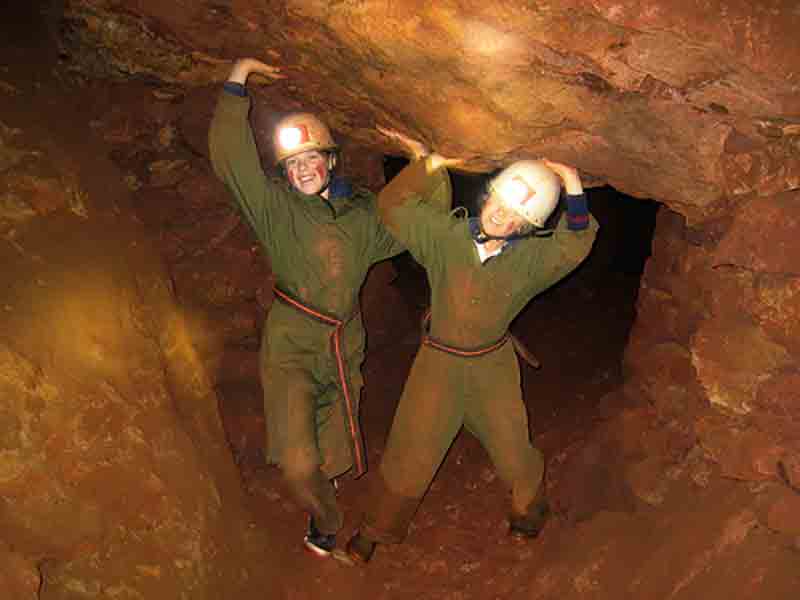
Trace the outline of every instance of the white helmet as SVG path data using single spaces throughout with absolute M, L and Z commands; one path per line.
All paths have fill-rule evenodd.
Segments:
M 530 223 L 538 227 L 544 227 L 545 223 L 558 204 L 560 189 L 560 181 L 558 176 L 541 161 L 537 160 L 522 160 L 514 163 L 505 169 L 490 182 L 489 186 L 490 192 L 496 195 L 498 199 L 521 216 Z
M 276 161 L 279 163 L 290 157 L 310 150 L 327 151 L 336 149 L 337 147 L 328 128 L 321 120 L 311 113 L 293 113 L 281 119 L 275 128 L 273 136 L 273 144 Z

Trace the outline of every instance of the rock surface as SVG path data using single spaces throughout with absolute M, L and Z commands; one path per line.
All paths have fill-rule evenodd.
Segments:
M 64 48 L 78 70 L 92 77 L 148 78 L 179 89 L 220 82 L 226 76 L 233 58 L 252 55 L 280 67 L 287 79 L 271 84 L 266 92 L 272 110 L 307 108 L 319 112 L 340 135 L 381 152 L 397 152 L 375 131 L 375 123 L 400 128 L 446 155 L 468 158 L 471 170 L 487 170 L 518 158 L 543 155 L 578 165 L 589 181 L 609 183 L 631 196 L 656 198 L 696 223 L 724 213 L 744 194 L 770 195 L 797 187 L 800 180 L 800 73 L 800 45 L 794 33 L 800 25 L 800 13 L 793 2 L 782 0 L 754 3 L 743 0 L 685 0 L 666 4 L 657 0 L 585 0 L 491 3 L 468 0 L 331 3 L 314 0 L 283 0 L 267 3 L 244 0 L 229 3 L 90 0 L 66 0 Z

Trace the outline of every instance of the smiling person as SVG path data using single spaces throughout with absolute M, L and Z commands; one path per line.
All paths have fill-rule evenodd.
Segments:
M 426 269 L 431 290 L 430 323 L 405 384 L 391 428 L 377 477 L 371 483 L 365 518 L 346 548 L 352 560 L 367 563 L 379 543 L 402 543 L 415 512 L 453 440 L 463 425 L 480 440 L 511 495 L 509 531 L 513 536 L 537 537 L 549 513 L 544 491 L 544 460 L 541 452 L 531 445 L 526 408 L 522 398 L 519 368 L 508 330 L 510 323 L 532 298 L 570 273 L 590 253 L 599 225 L 589 213 L 580 179 L 575 168 L 551 161 L 520 161 L 509 166 L 489 183 L 478 216 L 468 219 L 436 213 L 426 201 L 427 182 L 456 162 L 434 154 L 409 164 L 379 195 L 379 214 L 389 230 Z M 396 132 L 383 131 L 413 151 L 420 144 Z M 565 189 L 566 219 L 558 210 L 561 183 Z
M 364 358 L 365 334 L 358 306 L 358 295 L 370 266 L 405 249 L 389 235 L 377 218 L 374 194 L 354 189 L 335 175 L 338 148 L 326 126 L 313 114 L 296 112 L 279 121 L 273 136 L 274 152 L 286 179 L 271 179 L 263 172 L 248 117 L 251 104 L 245 83 L 253 72 L 269 78 L 283 77 L 276 68 L 246 57 L 235 63 L 218 100 L 208 136 L 212 167 L 224 184 L 270 260 L 275 279 L 275 298 L 266 320 L 261 347 L 260 367 L 266 422 L 266 453 L 268 462 L 279 466 L 296 499 L 310 516 L 304 546 L 319 556 L 328 556 L 335 547 L 335 537 L 344 520 L 336 499 L 333 479 L 349 471 L 358 478 L 367 467 L 358 418 L 359 399 L 363 381 L 360 368 Z

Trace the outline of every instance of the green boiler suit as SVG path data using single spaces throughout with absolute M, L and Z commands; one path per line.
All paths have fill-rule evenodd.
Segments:
M 232 91 L 227 83 L 217 103 L 209 131 L 209 148 L 213 170 L 224 183 L 269 258 L 276 282 L 276 301 L 282 296 L 291 300 L 273 302 L 266 319 L 260 353 L 260 372 L 264 398 L 267 461 L 279 465 L 299 504 L 310 513 L 322 534 L 337 533 L 343 521 L 330 480 L 355 466 L 357 476 L 365 469 L 363 441 L 357 421 L 358 405 L 363 380 L 360 368 L 364 358 L 365 333 L 358 307 L 359 292 L 371 266 L 404 250 L 387 232 L 377 218 L 375 195 L 365 190 L 336 194 L 336 179 L 331 184 L 329 201 L 318 195 L 304 195 L 282 180 L 270 178 L 263 171 L 248 118 L 251 103 L 242 85 Z M 342 382 L 346 381 L 352 411 L 348 414 Z M 293 301 L 317 313 L 321 318 L 314 317 L 292 305 Z M 332 344 L 337 343 L 342 361 L 338 361 Z
M 409 523 L 461 426 L 476 436 L 487 451 L 502 481 L 512 490 L 511 515 L 524 520 L 535 508 L 536 495 L 543 481 L 544 461 L 541 452 L 531 445 L 526 409 L 522 397 L 519 366 L 512 343 L 502 343 L 514 318 L 532 298 L 570 273 L 589 254 L 599 225 L 591 215 L 582 215 L 589 223 L 583 231 L 570 231 L 564 218 L 550 237 L 527 237 L 507 244 L 502 253 L 481 263 L 472 232 L 477 222 L 435 211 L 426 200 L 427 180 L 441 178 L 440 169 L 428 175 L 426 160 L 411 164 L 379 193 L 379 214 L 393 236 L 406 245 L 416 260 L 426 268 L 431 290 L 430 340 L 468 353 L 475 352 L 477 356 L 458 356 L 423 342 L 415 359 L 398 404 L 377 479 L 373 483 L 367 511 L 361 530 L 366 538 L 383 543 L 399 543 L 405 538 Z

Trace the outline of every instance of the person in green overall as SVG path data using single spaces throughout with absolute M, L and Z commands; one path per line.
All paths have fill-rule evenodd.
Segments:
M 591 250 L 599 225 L 589 213 L 580 178 L 573 167 L 549 161 L 520 161 L 509 166 L 489 183 L 478 217 L 466 219 L 438 213 L 426 202 L 427 183 L 456 162 L 435 154 L 412 162 L 379 193 L 379 215 L 393 236 L 405 244 L 414 258 L 426 268 L 431 290 L 429 328 L 411 368 L 396 411 L 377 478 L 372 481 L 365 518 L 347 545 L 347 553 L 355 562 L 368 563 L 378 543 L 401 543 L 407 534 L 408 525 L 461 426 L 475 435 L 486 449 L 501 479 L 511 489 L 510 534 L 535 538 L 543 526 L 549 512 L 544 492 L 544 460 L 541 452 L 531 445 L 526 409 L 522 397 L 518 362 L 508 331 L 511 322 L 533 297 L 557 282 L 578 266 Z M 416 155 L 424 155 L 420 144 L 396 132 L 384 131 L 406 145 Z M 560 183 L 566 188 L 565 203 L 559 203 Z M 566 218 L 553 210 L 566 203 Z M 546 227 L 555 219 L 561 219 L 551 230 Z
M 251 72 L 270 78 L 283 77 L 276 68 L 247 57 L 236 61 L 221 93 L 209 129 L 210 162 L 269 257 L 275 278 L 275 300 L 269 311 L 263 333 L 260 362 L 266 424 L 266 452 L 268 462 L 279 465 L 293 495 L 310 517 L 304 545 L 317 555 L 328 556 L 335 547 L 335 537 L 343 522 L 333 483 L 337 477 L 349 470 L 357 478 L 366 470 L 366 459 L 358 419 L 358 406 L 363 380 L 360 369 L 364 358 L 365 334 L 358 306 L 359 291 L 371 266 L 406 249 L 388 233 L 378 220 L 374 193 L 353 189 L 334 174 L 338 150 L 327 127 L 311 113 L 294 113 L 279 121 L 273 137 L 274 153 L 287 179 L 268 177 L 263 171 L 248 117 L 251 104 L 246 85 Z M 449 201 L 448 193 L 437 196 Z

